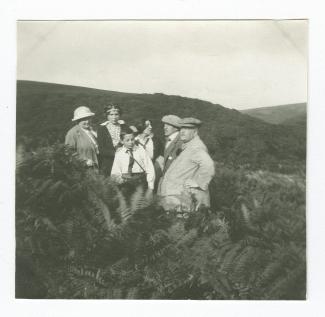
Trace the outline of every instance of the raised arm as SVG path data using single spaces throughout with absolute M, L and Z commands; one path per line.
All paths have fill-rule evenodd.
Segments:
M 148 188 L 153 190 L 154 189 L 155 175 L 154 165 L 153 165 L 152 161 L 146 151 L 144 149 L 143 153 L 144 157 L 145 170 L 147 174 L 147 176 Z

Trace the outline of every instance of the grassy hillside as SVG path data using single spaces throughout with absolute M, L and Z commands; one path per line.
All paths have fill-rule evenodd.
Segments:
M 302 118 L 306 117 L 306 103 L 300 103 L 298 104 L 292 104 L 270 107 L 265 107 L 253 109 L 249 109 L 241 111 L 243 113 L 262 120 L 269 123 L 275 124 L 279 124 L 289 122 L 292 120 L 298 120 L 298 118 Z
M 280 124 L 286 125 L 290 125 L 306 127 L 307 122 L 307 118 L 306 114 L 300 114 L 296 116 L 291 118 L 287 119 Z
M 72 86 L 26 81 L 17 81 L 17 142 L 23 142 L 29 148 L 34 148 L 40 145 L 52 144 L 57 141 L 63 142 L 65 134 L 72 125 L 73 110 L 78 106 L 85 105 L 90 107 L 96 114 L 95 125 L 105 120 L 102 110 L 106 103 L 111 102 L 119 104 L 123 109 L 123 119 L 130 124 L 137 118 L 148 117 L 153 121 L 156 134 L 162 137 L 162 126 L 160 120 L 163 115 L 172 113 L 182 117 L 193 116 L 201 119 L 204 123 L 200 133 L 210 152 L 215 160 L 229 164 L 241 165 L 248 164 L 252 167 L 273 169 L 282 166 L 290 167 L 305 161 L 305 131 L 289 126 L 275 126 L 232 109 L 228 109 L 219 105 L 201 100 L 161 94 L 134 94 L 108 91 Z

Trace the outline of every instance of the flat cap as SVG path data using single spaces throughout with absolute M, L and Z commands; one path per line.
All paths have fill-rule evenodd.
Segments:
M 202 122 L 203 121 L 199 121 L 201 120 L 194 118 L 190 117 L 188 118 L 184 118 L 180 120 L 180 127 L 194 128 L 198 128 L 197 127 L 201 126 Z
M 164 116 L 163 116 L 161 120 L 162 122 L 173 126 L 179 128 L 180 126 L 180 120 L 182 119 L 175 115 L 166 115 Z

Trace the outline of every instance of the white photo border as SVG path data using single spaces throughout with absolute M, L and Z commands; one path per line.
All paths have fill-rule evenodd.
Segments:
M 323 316 L 323 308 L 325 277 L 325 249 L 324 245 L 325 219 L 324 211 L 325 175 L 325 149 L 323 137 L 324 133 L 325 103 L 324 97 L 325 69 L 325 21 L 320 1 L 262 0 L 249 1 L 167 0 L 162 1 L 124 0 L 119 1 L 99 0 L 86 1 L 40 0 L 18 1 L 2 0 L 0 7 L 0 37 L 1 41 L 0 60 L 1 65 L 0 78 L 0 107 L 2 123 L 0 127 L 3 159 L 1 160 L 0 227 L 0 305 L 3 316 L 87 316 L 92 315 L 143 316 L 251 316 Z M 268 19 L 305 19 L 309 19 L 309 75 L 307 169 L 307 261 L 308 273 L 306 301 L 176 301 L 100 300 L 15 300 L 15 204 L 14 199 L 15 167 L 16 61 L 16 20 L 93 20 L 128 19 Z

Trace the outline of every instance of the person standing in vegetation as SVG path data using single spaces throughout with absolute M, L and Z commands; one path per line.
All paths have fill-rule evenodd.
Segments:
M 98 146 L 96 138 L 96 133 L 92 129 L 90 124 L 91 118 L 95 115 L 89 108 L 84 106 L 80 106 L 74 110 L 74 118 L 71 120 L 77 124 L 69 130 L 65 138 L 65 144 L 77 152 L 80 159 L 83 160 L 88 167 L 93 167 L 98 168 Z
M 121 146 L 120 139 L 121 126 L 124 122 L 121 120 L 119 120 L 122 113 L 121 109 L 118 105 L 110 104 L 104 107 L 104 112 L 106 116 L 107 121 L 101 124 L 98 129 L 98 135 L 99 161 L 99 166 L 100 170 L 104 175 L 108 176 L 111 174 L 111 170 L 114 159 L 116 149 Z
M 163 176 L 159 185 L 158 193 L 161 199 L 161 203 L 165 210 L 173 209 L 180 206 L 183 210 L 189 211 L 197 208 L 201 205 L 210 206 L 209 190 L 208 187 L 211 180 L 215 173 L 214 163 L 209 154 L 207 148 L 198 135 L 198 129 L 202 122 L 195 118 L 185 118 L 180 121 L 180 138 L 183 143 L 181 151 L 175 160 L 171 164 Z
M 157 157 L 161 154 L 162 148 L 160 141 L 155 136 L 152 131 L 152 124 L 150 120 L 148 119 L 142 119 L 139 123 L 135 124 L 135 127 L 137 131 L 137 134 L 135 138 L 137 144 L 143 147 L 153 162 L 154 162 Z
M 180 126 L 179 125 L 180 120 L 181 120 L 178 116 L 174 115 L 166 115 L 161 120 L 164 125 L 163 128 L 164 129 L 165 143 L 164 149 L 162 155 L 158 156 L 155 162 L 156 177 L 158 182 L 159 178 L 164 175 L 171 164 L 175 159 L 179 150 L 183 143 L 180 139 L 179 130 Z
M 173 161 L 176 159 L 178 151 L 181 147 L 183 143 L 180 137 L 179 131 L 180 127 L 180 120 L 181 120 L 178 116 L 174 115 L 167 115 L 162 118 L 162 122 L 164 123 L 164 133 L 166 140 L 164 152 L 164 157 L 163 174 L 165 174 L 167 170 Z
M 116 152 L 112 168 L 111 175 L 116 181 L 122 185 L 123 189 L 125 189 L 124 193 L 130 193 L 134 190 L 136 186 L 141 185 L 146 189 L 154 190 L 155 173 L 153 164 L 146 150 L 141 146 L 135 144 L 134 131 L 127 126 L 123 127 L 121 134 L 121 141 L 123 145 Z

